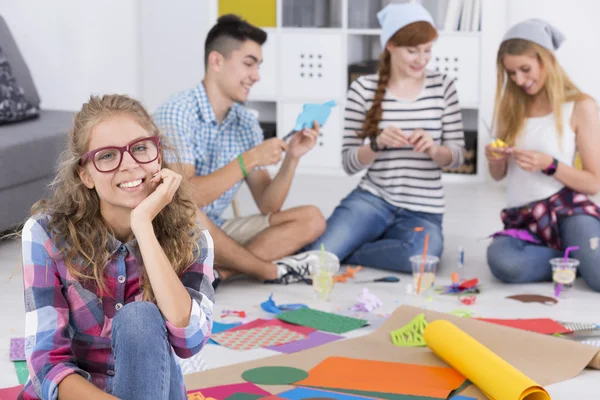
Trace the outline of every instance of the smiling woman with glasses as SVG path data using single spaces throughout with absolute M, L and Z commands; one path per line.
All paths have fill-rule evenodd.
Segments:
M 175 357 L 188 358 L 200 351 L 210 335 L 214 297 L 213 282 L 213 243 L 208 231 L 199 229 L 196 218 L 197 209 L 190 195 L 187 181 L 169 168 L 164 159 L 165 144 L 156 125 L 140 103 L 126 96 L 108 95 L 90 99 L 75 116 L 68 143 L 54 181 L 52 196 L 34 205 L 31 218 L 25 224 L 22 236 L 26 318 L 26 354 L 31 377 L 20 394 L 19 399 L 66 399 L 83 397 L 137 399 L 180 399 L 186 396 L 181 370 Z

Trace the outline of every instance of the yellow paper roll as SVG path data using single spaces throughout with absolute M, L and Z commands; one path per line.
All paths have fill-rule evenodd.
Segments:
M 424 336 L 426 343 L 436 355 L 467 378 L 488 396 L 491 400 L 550 400 L 550 396 L 542 387 L 466 333 L 447 320 L 437 320 L 428 324 L 424 331 Z

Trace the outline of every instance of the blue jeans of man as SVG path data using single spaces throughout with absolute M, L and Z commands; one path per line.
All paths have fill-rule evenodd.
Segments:
M 115 363 L 115 374 L 113 383 L 112 394 L 120 399 L 126 400 L 149 399 L 185 399 L 185 393 L 182 372 L 175 358 L 170 344 L 168 340 L 166 324 L 157 306 L 150 302 L 140 301 L 127 304 L 118 311 L 113 321 L 112 330 L 112 344 Z
M 526 283 L 552 280 L 552 270 L 549 262 L 552 258 L 565 256 L 563 252 L 543 245 L 538 245 L 507 236 L 496 236 L 488 248 L 487 253 L 488 264 L 493 275 L 503 282 L 512 283 Z M 578 273 L 594 291 L 600 291 L 600 221 L 590 215 L 576 215 L 559 220 L 559 228 L 563 247 L 579 246 L 579 250 L 569 253 L 569 257 L 577 258 L 580 262 Z
M 409 258 L 414 255 L 422 254 L 426 234 L 429 234 L 428 254 L 440 257 L 443 251 L 442 214 L 416 212 L 394 206 L 365 190 L 357 188 L 341 201 L 327 221 L 327 228 L 320 238 L 306 248 L 306 250 L 319 250 L 322 243 L 326 250 L 335 254 L 344 263 L 410 273 L 412 269 Z M 415 231 L 419 227 L 424 229 Z

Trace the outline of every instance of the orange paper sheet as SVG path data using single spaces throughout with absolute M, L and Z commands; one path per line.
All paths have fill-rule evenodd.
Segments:
M 428 324 L 424 331 L 425 341 L 435 354 L 466 377 L 491 399 L 496 400 L 550 400 L 549 396 L 545 390 L 531 379 L 449 321 L 437 320 Z
M 443 367 L 433 367 L 418 365 L 339 357 L 329 357 L 309 371 L 309 377 L 294 384 L 298 386 L 305 386 L 336 389 L 344 389 L 431 397 L 446 398 L 452 390 L 456 389 L 465 381 L 464 377 L 451 368 Z

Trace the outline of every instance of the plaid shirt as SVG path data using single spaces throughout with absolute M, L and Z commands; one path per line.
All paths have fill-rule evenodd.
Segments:
M 567 217 L 575 215 L 590 215 L 600 219 L 600 210 L 598 206 L 589 199 L 587 195 L 575 192 L 567 187 L 546 199 L 531 203 L 522 207 L 501 210 L 501 218 L 504 224 L 505 231 L 498 232 L 496 235 L 512 230 L 523 230 L 528 232 L 541 240 L 543 244 L 557 250 L 563 250 L 560 233 L 559 224 L 561 219 Z
M 109 391 L 114 377 L 114 360 L 111 349 L 111 327 L 114 316 L 123 305 L 141 300 L 142 258 L 135 239 L 125 244 L 111 237 L 108 247 L 112 255 L 105 272 L 107 286 L 105 295 L 98 296 L 96 288 L 90 283 L 80 283 L 67 271 L 65 263 L 54 245 L 48 226 L 49 216 L 37 215 L 27 221 L 24 227 L 22 239 L 24 285 L 26 316 L 25 350 L 30 377 L 18 399 L 57 399 L 59 382 L 72 373 L 80 374 L 102 390 Z M 188 358 L 197 353 L 208 340 L 212 328 L 214 293 L 211 283 L 213 279 L 213 243 L 208 231 L 203 231 L 199 240 L 201 253 L 197 260 L 182 274 L 181 279 L 193 299 L 189 325 L 184 328 L 177 328 L 166 321 L 169 341 L 175 353 L 182 358 Z M 182 399 L 187 398 L 182 384 Z
M 154 115 L 154 119 L 164 135 L 168 137 L 177 151 L 178 160 L 172 155 L 165 155 L 168 162 L 178 162 L 195 165 L 195 176 L 203 176 L 208 175 L 224 167 L 232 161 L 240 154 L 249 150 L 262 143 L 264 138 L 262 130 L 256 117 L 249 111 L 235 102 L 220 125 L 217 120 L 203 84 L 202 82 L 192 89 L 177 94 L 157 109 Z M 228 190 L 216 200 L 201 209 L 220 227 L 225 221 L 220 216 L 230 204 L 241 185 L 241 180 Z

